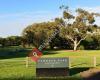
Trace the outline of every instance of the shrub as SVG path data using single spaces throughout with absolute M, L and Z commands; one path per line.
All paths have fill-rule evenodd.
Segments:
M 83 45 L 81 45 L 77 48 L 80 50 L 84 50 L 85 49 Z

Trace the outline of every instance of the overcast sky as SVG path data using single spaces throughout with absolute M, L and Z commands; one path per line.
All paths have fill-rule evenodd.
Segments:
M 5 37 L 15 35 L 21 35 L 22 31 L 26 26 L 36 22 L 40 22 L 47 21 L 54 19 L 56 17 L 61 16 L 61 10 L 59 10 L 59 6 L 63 4 L 67 5 L 73 10 L 80 7 L 81 8 L 83 8 L 92 12 L 99 12 L 100 14 L 100 0 L 0 0 L 0 37 Z M 100 24 L 100 18 L 98 18 L 96 22 L 99 26 Z

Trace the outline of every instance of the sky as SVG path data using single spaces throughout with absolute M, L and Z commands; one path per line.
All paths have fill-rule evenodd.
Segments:
M 78 8 L 82 8 L 92 12 L 96 12 L 100 13 L 100 0 L 0 0 L 0 37 L 6 37 L 15 35 L 18 36 L 16 35 L 21 35 L 24 28 L 31 24 L 38 22 L 41 22 L 48 21 L 52 20 L 57 17 L 61 17 L 61 10 L 58 8 L 63 4 L 69 6 L 70 9 L 74 10 Z M 100 25 L 100 18 L 96 18 L 96 24 Z

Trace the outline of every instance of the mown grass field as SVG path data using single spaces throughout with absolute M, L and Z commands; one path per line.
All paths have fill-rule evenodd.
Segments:
M 18 47 L 8 47 L 6 48 L 0 48 L 0 80 L 35 80 L 35 75 L 36 77 L 35 71 L 36 73 L 35 69 L 36 67 L 35 63 L 30 60 L 29 62 L 29 66 L 27 69 L 25 65 L 26 65 L 26 57 L 28 52 L 29 54 L 30 50 L 31 49 L 25 49 Z M 100 67 L 100 50 L 92 50 L 86 51 L 88 50 L 79 51 L 75 51 L 75 52 L 67 50 L 61 50 L 53 51 L 49 50 L 51 51 L 44 51 L 43 54 L 45 54 L 41 57 L 70 57 L 70 65 L 71 63 L 70 72 L 70 76 L 65 80 L 81 80 L 81 78 L 79 74 L 79 73 L 88 69 L 92 67 L 93 67 L 93 56 L 96 56 L 97 58 L 97 67 Z M 61 80 L 63 78 L 59 79 Z M 39 80 L 38 78 L 37 80 Z M 57 80 L 59 80 L 58 78 Z

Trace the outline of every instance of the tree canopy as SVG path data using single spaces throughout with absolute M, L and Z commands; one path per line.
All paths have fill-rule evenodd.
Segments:
M 86 36 L 93 35 L 96 30 L 100 28 L 96 27 L 95 27 L 93 23 L 95 22 L 95 18 L 94 17 L 95 15 L 94 14 L 79 8 L 79 9 L 76 10 L 77 15 L 75 16 L 71 14 L 68 10 L 67 8 L 67 10 L 65 9 L 63 13 L 63 18 L 64 20 L 62 21 L 66 21 L 64 22 L 68 24 L 65 24 L 63 28 L 61 30 L 61 34 L 60 32 L 61 36 L 63 36 L 65 38 L 70 40 L 73 44 L 74 51 L 75 50 L 76 50 L 82 40 L 84 40 L 88 37 Z

